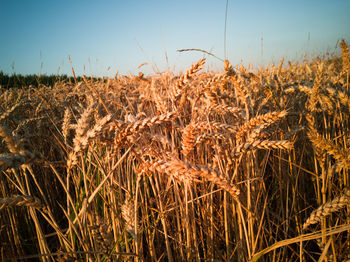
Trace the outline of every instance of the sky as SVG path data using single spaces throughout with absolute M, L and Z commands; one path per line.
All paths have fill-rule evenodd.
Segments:
M 269 62 L 278 64 L 282 56 L 293 62 L 330 52 L 334 54 L 337 41 L 343 38 L 350 44 L 350 0 L 297 0 L 293 1 L 275 0 L 228 0 L 226 27 L 226 53 L 224 49 L 225 43 L 225 24 L 226 0 L 178 0 L 174 1 L 160 0 L 124 0 L 83 0 L 60 1 L 42 0 L 0 0 L 0 23 L 1 27 L 0 46 L 0 70 L 7 74 L 72 74 L 68 56 L 70 56 L 76 75 L 99 76 L 113 77 L 117 72 L 122 75 L 137 74 L 141 71 L 147 75 L 168 70 L 175 72 L 184 71 L 202 57 L 207 57 L 207 70 L 221 71 L 224 63 L 218 59 L 197 51 L 185 52 L 177 52 L 177 50 L 191 48 L 202 49 L 212 53 L 221 59 L 227 58 L 234 66 L 241 63 L 246 66 L 250 63 L 256 68 Z

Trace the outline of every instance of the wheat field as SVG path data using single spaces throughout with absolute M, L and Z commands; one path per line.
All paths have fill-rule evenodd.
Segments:
M 62 82 L 38 88 L 23 88 L 1 89 L 0 134 L 2 138 L 0 160 L 0 223 L 1 259 L 28 261 L 313 261 L 348 261 L 350 257 L 350 151 L 350 102 L 349 81 L 350 65 L 348 45 L 343 39 L 340 44 L 342 57 L 319 58 L 301 63 L 280 62 L 279 66 L 269 65 L 254 71 L 239 65 L 234 68 L 226 59 L 221 73 L 202 70 L 207 60 L 201 59 L 184 73 L 175 76 L 172 72 L 156 73 L 152 76 L 120 76 L 102 81 L 86 78 L 80 82 Z

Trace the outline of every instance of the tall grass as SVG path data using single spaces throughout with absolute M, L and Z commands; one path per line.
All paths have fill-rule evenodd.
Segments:
M 350 130 L 349 61 L 348 45 L 342 40 L 342 58 L 318 59 L 283 66 L 283 59 L 278 67 L 271 65 L 252 73 L 241 65 L 234 69 L 226 59 L 223 73 L 203 72 L 204 59 L 193 65 L 183 74 L 175 76 L 170 72 L 150 77 L 139 76 L 127 77 L 119 76 L 106 82 L 85 79 L 76 83 L 58 83 L 51 87 L 1 90 L 0 135 L 2 139 L 0 161 L 1 166 L 0 219 L 1 259 L 6 260 L 21 260 L 39 259 L 45 261 L 85 260 L 90 261 L 129 260 L 166 261 L 243 261 L 260 259 L 270 261 L 336 259 L 350 259 L 349 232 L 350 228 L 349 205 Z

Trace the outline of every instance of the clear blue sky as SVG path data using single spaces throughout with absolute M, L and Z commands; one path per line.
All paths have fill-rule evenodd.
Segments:
M 158 0 L 102 1 L 92 0 L 79 1 L 21 0 L 0 0 L 0 22 L 1 26 L 0 49 L 0 71 L 10 74 L 14 72 L 22 74 L 72 74 L 67 56 L 70 55 L 77 75 L 113 76 L 118 69 L 120 74 L 137 73 L 141 70 L 146 73 L 153 73 L 149 66 L 137 67 L 144 62 L 156 65 L 161 72 L 169 68 L 176 71 L 185 69 L 202 57 L 202 53 L 194 52 L 178 53 L 176 49 L 191 48 L 200 48 L 211 52 L 224 59 L 224 27 L 226 0 L 174 1 Z M 333 52 L 337 42 L 341 37 L 350 42 L 350 0 L 301 0 L 289 1 L 229 0 L 227 24 L 227 58 L 235 65 L 240 63 L 260 66 L 263 57 L 263 63 L 272 62 L 278 63 L 282 56 L 293 61 L 301 58 L 305 53 L 310 56 L 329 51 Z M 223 63 L 214 58 L 208 58 L 208 68 L 212 70 L 220 70 Z M 263 38 L 263 52 L 261 52 L 261 38 Z

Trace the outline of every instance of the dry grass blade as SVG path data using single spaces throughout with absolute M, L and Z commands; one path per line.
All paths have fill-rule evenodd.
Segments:
M 181 52 L 192 51 L 197 51 L 202 52 L 209 55 L 214 57 L 222 61 L 225 61 L 223 60 L 222 59 L 207 51 L 202 49 L 192 48 L 188 49 L 181 49 L 177 50 L 177 52 Z
M 319 231 L 307 234 L 304 234 L 297 237 L 280 241 L 265 249 L 257 253 L 252 257 L 252 261 L 256 261 L 258 260 L 264 255 L 278 248 L 296 243 L 315 239 L 336 234 L 350 230 L 350 224 L 345 224 L 347 225 L 342 225 L 334 227 L 328 228 L 325 232 Z

